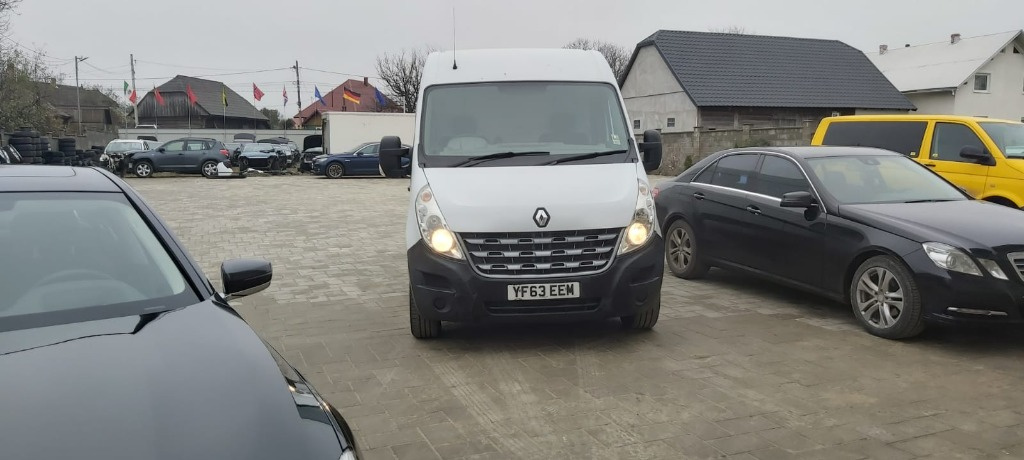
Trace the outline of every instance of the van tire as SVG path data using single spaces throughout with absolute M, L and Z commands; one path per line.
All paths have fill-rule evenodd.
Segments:
M 624 329 L 643 330 L 650 330 L 655 326 L 659 318 L 660 310 L 660 299 L 657 304 L 652 308 L 647 309 L 647 310 L 636 315 L 620 317 L 621 322 Z
M 414 337 L 418 339 L 427 339 L 436 338 L 441 335 L 442 327 L 440 320 L 429 320 L 420 316 L 419 310 L 411 291 L 410 285 L 409 294 L 409 303 L 410 325 L 411 332 Z

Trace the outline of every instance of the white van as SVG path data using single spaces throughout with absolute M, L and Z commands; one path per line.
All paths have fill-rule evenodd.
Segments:
M 413 148 L 402 148 L 402 140 L 392 135 L 381 140 L 380 162 L 389 177 L 411 176 L 411 194 L 406 234 L 410 290 L 410 326 L 415 338 L 431 338 L 440 335 L 442 321 L 461 322 L 504 321 L 571 321 L 619 317 L 627 328 L 651 329 L 658 319 L 663 271 L 663 242 L 646 173 L 661 165 L 661 137 L 657 131 L 648 131 L 639 145 L 633 138 L 616 81 L 603 56 L 593 51 L 524 49 L 520 50 L 483 50 L 431 53 L 423 68 Z M 400 157 L 412 155 L 408 171 L 401 168 Z

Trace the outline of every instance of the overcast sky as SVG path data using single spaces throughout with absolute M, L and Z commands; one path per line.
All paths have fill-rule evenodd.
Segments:
M 374 60 L 379 54 L 428 45 L 448 49 L 452 43 L 452 7 L 455 11 L 458 48 L 531 47 L 559 47 L 579 36 L 610 41 L 630 48 L 658 29 L 703 31 L 737 25 L 755 34 L 837 39 L 863 50 L 876 49 L 881 43 L 898 46 L 947 40 L 954 31 L 967 37 L 1024 28 L 1024 0 L 862 0 L 845 2 L 814 0 L 643 0 L 621 1 L 599 0 L 313 0 L 288 2 L 260 0 L 177 0 L 156 2 L 149 0 L 23 0 L 7 34 L 25 46 L 42 49 L 55 69 L 66 76 L 65 81 L 74 85 L 73 55 L 89 57 L 79 68 L 83 84 L 99 84 L 119 88 L 129 78 L 129 53 L 135 53 L 139 95 L 178 73 L 195 76 L 285 68 L 299 61 L 300 67 L 374 77 Z M 251 83 L 256 82 L 267 95 L 258 106 L 282 109 L 281 87 L 287 85 L 290 100 L 286 115 L 297 112 L 293 69 L 208 77 L 222 82 L 251 100 Z M 343 82 L 347 76 L 303 69 L 302 102 L 308 105 L 315 84 L 324 93 Z

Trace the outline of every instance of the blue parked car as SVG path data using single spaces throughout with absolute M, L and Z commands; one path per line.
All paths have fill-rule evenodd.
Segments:
M 324 175 L 329 178 L 336 179 L 346 176 L 384 176 L 379 164 L 379 142 L 363 143 L 351 151 L 347 152 L 318 156 L 313 159 L 312 172 L 318 175 Z M 403 167 L 409 167 L 409 159 L 402 157 Z M 407 145 L 402 146 L 406 148 L 411 148 Z

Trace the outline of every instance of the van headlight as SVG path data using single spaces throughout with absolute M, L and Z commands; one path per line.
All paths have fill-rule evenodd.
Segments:
M 422 239 L 433 251 L 439 254 L 456 259 L 463 259 L 463 255 L 460 249 L 454 233 L 450 231 L 438 206 L 429 185 L 421 188 L 417 195 L 415 207 L 415 212 Z
M 653 198 L 650 191 L 649 185 L 643 181 L 638 179 L 639 190 L 634 215 L 630 223 L 626 228 L 624 236 L 617 253 L 622 254 L 627 253 L 642 247 L 650 240 L 655 232 L 655 208 Z

